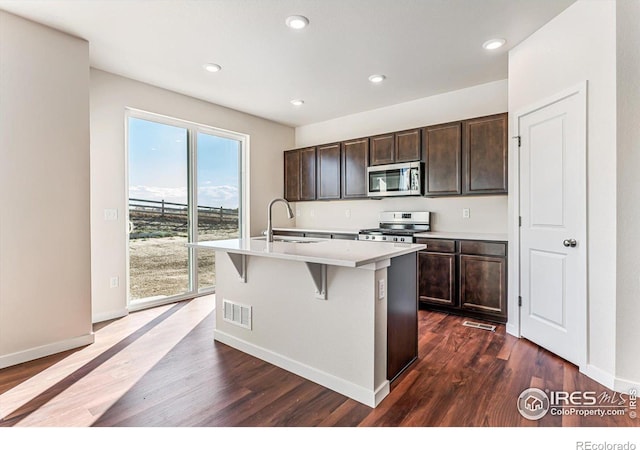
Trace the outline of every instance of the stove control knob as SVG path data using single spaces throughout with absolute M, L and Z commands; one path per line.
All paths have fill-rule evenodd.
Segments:
M 393 238 L 394 241 L 398 241 L 398 238 L 396 237 Z
M 387 240 L 387 238 L 388 237 L 384 236 L 383 235 L 382 240 Z

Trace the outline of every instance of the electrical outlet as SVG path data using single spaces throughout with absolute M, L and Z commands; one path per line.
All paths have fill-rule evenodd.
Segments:
M 470 209 L 468 208 L 464 208 L 463 211 L 462 217 L 465 218 L 469 218 L 470 216 Z
M 110 280 L 110 288 L 115 288 L 119 287 L 119 277 L 115 276 L 117 277 L 111 277 Z
M 351 217 L 351 213 L 350 209 L 345 209 L 345 216 L 346 218 L 350 218 Z
M 385 281 L 384 279 L 380 279 L 378 283 L 378 299 L 382 299 L 385 298 L 385 292 L 386 290 L 385 285 Z

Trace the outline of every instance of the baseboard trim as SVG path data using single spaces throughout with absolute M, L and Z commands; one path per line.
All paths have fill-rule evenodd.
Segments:
M 324 372 L 315 368 L 291 359 L 285 356 L 230 335 L 218 330 L 214 330 L 214 340 L 230 346 L 314 382 L 351 398 L 365 405 L 373 408 L 388 395 L 390 388 L 388 380 L 386 380 L 374 391 L 357 385 L 349 381 Z
M 127 316 L 130 312 L 125 308 L 117 310 L 97 314 L 92 317 L 92 323 L 94 324 L 110 320 L 121 318 Z
M 615 390 L 615 377 L 608 372 L 593 365 L 587 364 L 588 365 L 579 368 L 579 371 L 588 377 L 603 385 L 609 389 Z
M 640 392 L 640 382 L 625 379 L 618 377 L 595 366 L 591 365 L 587 365 L 580 368 L 580 372 L 608 388 L 616 392 L 628 394 L 633 389 Z
M 616 377 L 614 381 L 614 389 L 619 392 L 624 393 L 628 393 L 632 390 L 636 390 L 636 396 L 640 391 L 640 381 L 634 381 Z
M 0 356 L 0 369 L 12 366 L 47 356 L 94 343 L 95 339 L 93 332 L 89 334 L 45 345 L 6 355 Z
M 506 326 L 506 332 L 509 334 L 518 338 L 520 338 L 520 335 L 519 330 L 517 325 L 509 323 L 507 323 Z

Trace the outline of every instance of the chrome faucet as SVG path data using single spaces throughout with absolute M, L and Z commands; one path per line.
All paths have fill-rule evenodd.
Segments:
M 272 214 L 272 206 L 277 202 L 284 202 L 287 208 L 287 214 L 289 219 L 292 219 L 294 216 L 293 212 L 289 203 L 286 199 L 282 198 L 275 198 L 269 203 L 268 208 L 267 221 L 266 240 L 268 242 L 273 242 Z

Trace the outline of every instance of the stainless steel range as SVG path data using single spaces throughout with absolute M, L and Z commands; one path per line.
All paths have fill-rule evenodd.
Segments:
M 379 228 L 365 229 L 359 231 L 358 239 L 361 240 L 394 242 L 405 242 L 410 243 L 415 241 L 414 234 L 423 232 L 430 231 L 430 212 L 426 211 L 415 211 L 413 212 L 381 212 L 379 218 Z

